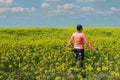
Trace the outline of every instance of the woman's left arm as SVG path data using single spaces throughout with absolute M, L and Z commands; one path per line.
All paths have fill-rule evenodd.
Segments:
M 83 35 L 83 38 L 85 42 L 92 50 L 96 50 L 89 41 L 86 37 L 87 36 Z

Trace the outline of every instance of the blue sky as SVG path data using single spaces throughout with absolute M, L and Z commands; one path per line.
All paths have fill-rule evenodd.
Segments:
M 80 24 L 88 26 L 120 26 L 120 0 L 0 0 L 0 25 L 1 27 L 5 26 L 10 27 L 16 27 L 33 26 L 68 26 Z

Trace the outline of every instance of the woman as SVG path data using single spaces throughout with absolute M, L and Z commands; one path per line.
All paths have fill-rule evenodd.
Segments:
M 81 26 L 83 25 L 77 25 L 76 30 L 77 28 L 77 32 L 73 33 L 67 45 L 65 46 L 68 47 L 72 44 L 73 40 L 75 42 L 74 45 L 74 52 L 76 55 L 76 57 L 74 58 L 78 59 L 80 54 L 81 58 L 80 59 L 80 67 L 83 67 L 84 53 L 84 42 L 93 50 L 95 51 L 96 50 L 91 44 L 86 37 L 82 32 L 83 27 Z

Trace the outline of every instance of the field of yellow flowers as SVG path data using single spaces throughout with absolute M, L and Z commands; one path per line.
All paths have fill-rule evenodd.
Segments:
M 118 27 L 110 27 L 112 28 L 106 27 L 84 27 L 83 32 L 87 37 L 94 47 L 98 48 L 98 52 L 97 53 L 93 51 L 91 51 L 85 44 L 85 53 L 84 68 L 79 68 L 79 61 L 77 61 L 77 65 L 73 66 L 74 67 L 71 66 L 74 60 L 75 55 L 72 51 L 73 47 L 73 45 L 69 48 L 65 47 L 68 41 L 72 34 L 72 33 L 76 31 L 75 27 L 55 27 L 51 28 L 45 27 L 41 27 L 43 28 L 0 28 L 0 80 L 120 80 L 120 28 Z

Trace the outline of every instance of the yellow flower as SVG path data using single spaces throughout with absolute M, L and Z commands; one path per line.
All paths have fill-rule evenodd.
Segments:
M 7 66 L 10 68 L 12 68 L 12 65 Z
M 68 74 L 71 74 L 71 70 L 68 70 Z
M 100 66 L 99 68 L 98 66 L 97 71 L 100 72 L 101 70 Z
M 4 76 L 0 76 L 0 79 L 4 78 L 2 77 Z
M 115 71 L 119 71 L 119 67 L 117 67 L 116 66 Z
M 47 70 L 45 70 L 45 73 L 47 73 Z
M 115 75 L 116 77 L 120 77 L 120 73 L 116 72 Z
M 62 79 L 58 76 L 54 78 L 56 79 L 54 80 L 60 80 Z
M 115 74 L 115 72 L 113 71 L 111 71 L 111 75 L 114 76 Z
M 90 64 L 87 68 L 88 71 L 92 71 L 93 69 L 93 68 Z
M 17 57 L 18 62 L 20 59 L 20 57 Z
M 78 79 L 81 80 L 82 80 L 82 76 L 81 75 L 77 75 Z
M 42 77 L 38 76 L 37 75 L 36 80 L 40 80 L 41 78 Z
M 98 75 L 94 74 L 93 77 L 96 77 Z
M 47 76 L 47 79 L 49 80 L 50 78 L 50 76 Z
M 69 75 L 71 79 L 74 79 L 74 75 L 72 74 L 70 75 Z
M 43 68 L 40 68 L 39 71 L 42 72 L 43 70 Z
M 104 71 L 107 71 L 108 69 L 108 67 L 106 66 L 102 66 L 102 70 Z

